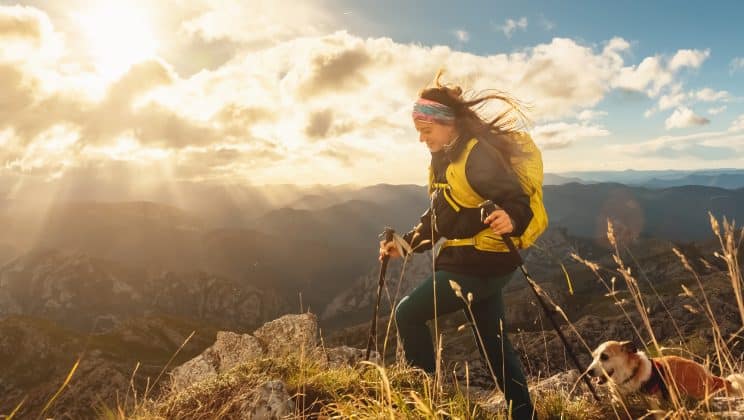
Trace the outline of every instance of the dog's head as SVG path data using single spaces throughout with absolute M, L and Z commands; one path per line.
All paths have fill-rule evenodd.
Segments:
M 599 384 L 604 384 L 608 379 L 612 380 L 627 377 L 627 373 L 630 369 L 630 361 L 637 351 L 636 346 L 630 341 L 621 342 L 615 341 L 608 341 L 599 345 L 593 353 L 593 360 L 588 369 L 588 375 L 598 378 Z

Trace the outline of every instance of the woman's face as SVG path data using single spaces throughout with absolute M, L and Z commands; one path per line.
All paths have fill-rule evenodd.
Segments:
M 457 136 L 455 125 L 449 125 L 432 122 L 426 122 L 418 120 L 414 120 L 415 129 L 419 132 L 419 141 L 426 144 L 430 152 L 438 152 L 446 145 L 452 142 Z

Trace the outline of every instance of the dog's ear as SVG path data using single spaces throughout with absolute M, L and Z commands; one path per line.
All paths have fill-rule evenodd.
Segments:
M 621 343 L 621 349 L 626 352 L 629 353 L 635 353 L 637 352 L 637 348 L 635 344 L 631 341 L 626 341 Z

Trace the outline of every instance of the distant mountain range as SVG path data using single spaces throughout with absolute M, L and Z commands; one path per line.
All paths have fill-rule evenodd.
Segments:
M 545 173 L 544 185 L 560 185 L 572 182 L 585 183 L 620 183 L 633 186 L 642 186 L 650 188 L 665 188 L 692 185 L 707 186 L 731 189 L 736 189 L 744 187 L 744 169 L 711 169 L 709 170 L 666 170 L 644 171 L 631 170 L 619 171 L 599 171 L 552 173 Z
M 413 185 L 378 185 L 356 189 L 323 190 L 297 195 L 297 199 L 278 208 L 271 208 L 251 219 L 222 226 L 223 214 L 211 219 L 204 214 L 153 202 L 83 202 L 63 203 L 51 208 L 42 222 L 36 222 L 32 241 L 24 247 L 13 241 L 13 232 L 31 232 L 16 222 L 0 246 L 0 258 L 11 261 L 31 250 L 57 249 L 154 273 L 165 271 L 177 273 L 203 272 L 260 290 L 270 290 L 294 307 L 324 308 L 345 287 L 375 268 L 379 232 L 387 225 L 404 232 L 411 228 L 428 205 L 425 188 Z M 647 238 L 686 242 L 712 239 L 708 213 L 744 221 L 744 191 L 710 187 L 692 186 L 657 189 L 605 183 L 591 184 L 568 183 L 564 185 L 545 185 L 544 198 L 552 228 L 565 229 L 567 235 L 601 242 L 606 235 L 608 218 L 614 222 L 616 234 L 630 241 Z M 48 281 L 62 281 L 53 276 Z
M 573 183 L 559 186 L 545 186 L 544 191 L 544 199 L 549 216 L 551 225 L 564 227 L 573 235 L 597 238 L 605 236 L 607 229 L 607 218 L 612 219 L 618 227 L 623 227 L 631 237 L 645 236 L 678 241 L 698 241 L 712 238 L 708 212 L 712 212 L 717 217 L 725 216 L 730 219 L 744 220 L 744 189 L 731 190 L 720 188 L 697 186 L 689 186 L 660 189 L 653 189 L 616 184 L 579 184 Z

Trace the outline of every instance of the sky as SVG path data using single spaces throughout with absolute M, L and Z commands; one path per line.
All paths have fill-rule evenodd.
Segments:
M 504 90 L 530 105 L 531 134 L 542 151 L 545 171 L 555 173 L 568 171 L 744 168 L 744 33 L 739 29 L 744 2 L 682 2 L 426 1 L 256 0 L 0 1 L 0 187 L 11 195 L 29 184 L 99 180 L 132 189 L 160 183 L 195 182 L 234 184 L 425 184 L 429 152 L 419 141 L 409 116 L 418 91 L 428 85 L 440 68 L 445 82 L 462 86 L 468 95 L 488 89 Z

